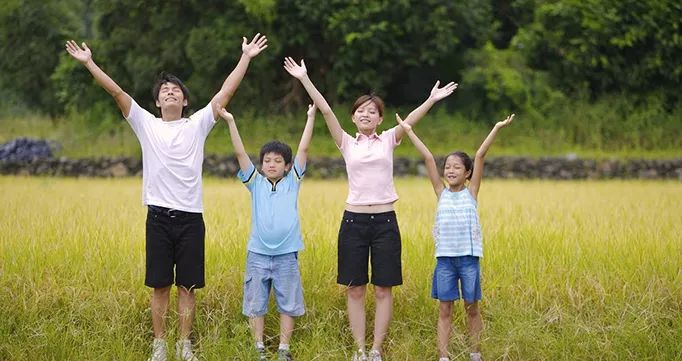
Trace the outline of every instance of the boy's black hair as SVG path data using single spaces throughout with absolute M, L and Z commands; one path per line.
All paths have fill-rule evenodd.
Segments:
M 442 173 L 444 173 L 445 167 L 446 162 L 449 157 L 454 156 L 459 157 L 465 167 L 466 172 L 467 171 L 472 171 L 473 169 L 474 164 L 472 160 L 468 154 L 462 151 L 456 151 L 451 153 L 446 156 L 443 162 L 442 171 Z M 472 174 L 471 172 L 467 178 L 467 181 L 471 179 Z
M 187 102 L 188 106 L 183 106 L 182 113 L 183 118 L 184 116 L 189 104 L 189 100 L 190 94 L 188 89 L 180 79 L 176 76 L 170 73 L 165 72 L 161 72 L 158 77 L 156 82 L 152 89 L 152 94 L 155 101 L 158 101 L 158 97 L 161 86 L 165 83 L 172 83 L 177 85 L 181 88 L 184 98 Z
M 289 165 L 292 161 L 292 150 L 290 146 L 285 143 L 275 140 L 273 140 L 263 145 L 260 151 L 260 162 L 262 166 L 264 155 L 270 153 L 274 153 L 280 155 L 284 158 L 285 164 Z

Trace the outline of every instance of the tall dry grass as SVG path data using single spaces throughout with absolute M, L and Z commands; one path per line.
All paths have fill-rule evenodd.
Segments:
M 681 182 L 593 181 L 570 182 L 485 180 L 480 195 L 479 204 L 484 236 L 483 283 L 484 355 L 487 360 L 682 360 L 682 187 Z M 0 225 L 0 360 L 144 360 L 148 355 L 151 338 L 149 291 L 144 286 L 144 209 L 140 203 L 141 181 L 137 179 L 109 180 L 1 177 L 2 195 Z M 253 355 L 247 320 L 241 314 L 242 281 L 250 219 L 248 192 L 235 180 L 205 180 L 207 287 L 198 292 L 198 306 L 193 335 L 200 356 L 207 360 L 246 360 Z M 298 322 L 291 345 L 297 360 L 344 360 L 354 347 L 347 327 L 344 290 L 336 285 L 336 237 L 346 191 L 346 181 L 305 180 L 299 205 L 306 248 L 300 256 L 307 312 Z M 426 179 L 397 179 L 396 185 L 401 198 L 396 206 L 403 239 L 404 285 L 395 289 L 395 315 L 385 347 L 385 360 L 436 360 L 435 329 L 438 303 L 430 298 L 430 278 L 434 263 L 431 230 L 436 200 Z M 468 359 L 462 309 L 458 306 L 450 350 L 455 360 Z M 272 307 L 265 326 L 270 349 L 276 348 L 278 320 Z M 170 312 L 168 342 L 176 339 L 176 315 Z M 372 314 L 368 313 L 368 333 L 371 339 Z M 374 307 L 368 297 L 368 310 Z

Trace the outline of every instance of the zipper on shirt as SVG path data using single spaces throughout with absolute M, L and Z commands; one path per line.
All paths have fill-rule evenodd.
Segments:
M 281 178 L 274 183 L 272 183 L 268 178 L 267 180 L 271 185 L 271 192 L 276 192 L 276 187 L 279 182 L 283 179 L 285 178 Z

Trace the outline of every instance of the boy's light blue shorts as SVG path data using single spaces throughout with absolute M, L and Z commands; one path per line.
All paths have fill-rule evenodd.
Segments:
M 461 285 L 461 297 L 465 302 L 470 303 L 481 300 L 480 271 L 479 257 L 471 256 L 460 256 L 456 257 L 437 257 L 437 264 L 435 268 L 432 285 L 432 297 L 441 301 L 452 301 L 460 299 L 460 283 Z
M 270 256 L 256 253 L 248 252 L 245 278 L 244 280 L 243 315 L 250 317 L 260 317 L 267 313 L 270 290 L 273 289 L 275 298 L 279 313 L 294 317 L 303 315 L 305 310 L 301 280 L 296 252 L 274 256 Z

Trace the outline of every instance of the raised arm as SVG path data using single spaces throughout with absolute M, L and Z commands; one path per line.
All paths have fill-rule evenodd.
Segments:
M 308 151 L 312 136 L 313 132 L 316 110 L 317 112 L 317 108 L 314 104 L 310 104 L 308 107 L 306 124 L 299 144 L 296 156 L 297 163 L 301 166 L 305 166 L 307 161 Z
M 227 112 L 225 108 L 220 108 L 218 113 L 227 123 L 236 158 L 237 158 L 242 173 L 246 173 L 252 165 L 252 163 L 245 149 L 240 136 L 233 116 L 231 113 Z
M 510 124 L 514 118 L 514 114 L 513 113 L 502 121 L 497 122 L 489 134 L 485 139 L 475 154 L 474 165 L 471 179 L 469 185 L 469 189 L 474 198 L 477 199 L 478 190 L 479 191 L 484 169 L 484 163 L 485 157 L 489 148 L 492 144 L 497 134 L 498 130 Z
M 441 81 L 437 81 L 431 91 L 430 95 L 427 100 L 409 114 L 405 120 L 405 122 L 411 126 L 413 126 L 428 112 L 435 103 L 453 93 L 459 84 L 451 82 L 441 88 L 439 86 Z M 396 141 L 400 141 L 404 134 L 404 129 L 401 127 L 396 127 L 395 133 Z
M 234 95 L 246 72 L 251 59 L 258 55 L 263 50 L 267 47 L 267 38 L 259 33 L 257 33 L 251 42 L 247 42 L 247 38 L 243 37 L 242 49 L 243 53 L 238 63 L 234 69 L 225 80 L 221 88 L 214 96 L 211 101 L 214 118 L 216 118 L 220 113 L 220 109 L 225 107 Z
M 73 39 L 65 43 L 66 50 L 72 57 L 82 63 L 92 75 L 97 83 L 108 93 L 113 97 L 122 113 L 126 118 L 129 114 L 132 102 L 132 98 L 110 77 L 96 64 L 92 58 L 92 53 L 84 41 L 80 47 Z
M 444 184 L 440 177 L 434 156 L 432 154 L 425 145 L 414 132 L 409 124 L 401 119 L 399 115 L 396 112 L 396 121 L 398 122 L 399 126 L 408 136 L 416 148 L 420 153 L 424 159 L 428 175 L 437 198 L 438 198 L 444 189 Z
M 291 75 L 300 81 L 315 104 L 322 114 L 333 138 L 337 146 L 341 146 L 343 134 L 343 130 L 340 125 L 338 120 L 331 108 L 323 96 L 308 77 L 306 67 L 304 62 L 302 59 L 300 65 L 295 62 L 290 56 L 284 59 L 284 69 Z

